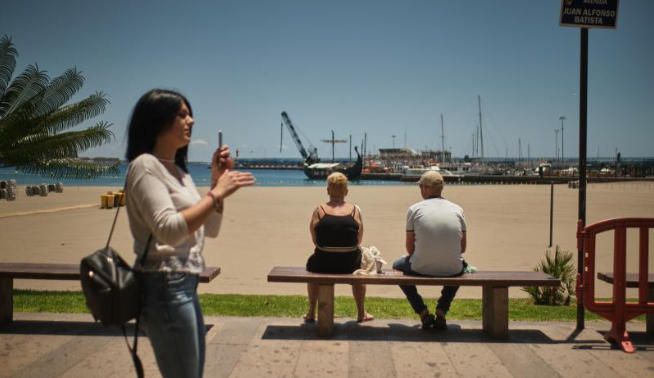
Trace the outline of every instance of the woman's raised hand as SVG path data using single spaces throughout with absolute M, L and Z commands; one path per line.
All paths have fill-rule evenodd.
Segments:
M 218 179 L 217 183 L 211 190 L 213 194 L 222 199 L 227 197 L 242 187 L 254 185 L 256 180 L 253 175 L 249 172 L 230 171 L 229 169 L 225 169 Z
M 228 145 L 224 145 L 214 151 L 211 161 L 212 181 L 212 187 L 215 186 L 217 181 L 222 174 L 227 170 L 233 169 L 233 161 L 230 156 L 230 151 Z

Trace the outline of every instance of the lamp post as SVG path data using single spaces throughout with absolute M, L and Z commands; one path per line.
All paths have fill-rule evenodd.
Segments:
M 392 137 L 392 147 L 395 148 L 395 141 L 396 135 L 393 134 Z
M 559 118 L 561 122 L 561 159 L 563 162 L 564 158 L 564 120 L 567 118 L 564 116 L 560 116 Z

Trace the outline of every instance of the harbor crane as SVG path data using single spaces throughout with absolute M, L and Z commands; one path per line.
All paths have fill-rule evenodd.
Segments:
M 290 133 L 292 138 L 302 157 L 307 164 L 311 164 L 319 162 L 319 159 L 317 155 L 317 149 L 309 141 L 309 147 L 308 152 L 305 148 L 292 122 L 287 113 L 284 110 L 281 114 L 282 120 L 282 124 L 280 125 L 282 130 L 282 136 L 283 134 L 283 128 L 284 124 L 285 124 Z M 282 145 L 282 141 L 280 137 L 280 152 Z
M 280 137 L 280 153 L 282 149 L 283 129 L 285 124 L 303 159 L 304 159 L 303 170 L 306 176 L 310 179 L 324 179 L 334 172 L 339 172 L 345 174 L 349 180 L 357 180 L 361 176 L 363 165 L 363 160 L 356 146 L 354 147 L 357 157 L 356 162 L 334 162 L 334 144 L 345 142 L 345 140 L 338 140 L 334 138 L 334 133 L 332 130 L 332 138 L 322 142 L 332 143 L 332 163 L 321 163 L 318 157 L 316 148 L 309 142 L 309 149 L 305 149 L 296 129 L 287 113 L 284 110 L 281 114 L 282 120 L 280 127 L 281 136 Z

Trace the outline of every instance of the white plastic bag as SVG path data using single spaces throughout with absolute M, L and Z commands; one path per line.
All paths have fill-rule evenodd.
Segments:
M 361 246 L 362 255 L 361 264 L 361 268 L 353 272 L 353 274 L 358 275 L 369 275 L 382 274 L 382 266 L 387 263 L 383 260 L 381 256 L 381 252 L 374 246 Z

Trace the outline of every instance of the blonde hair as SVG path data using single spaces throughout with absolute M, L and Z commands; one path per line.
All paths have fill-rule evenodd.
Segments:
M 346 176 L 342 173 L 338 172 L 334 172 L 327 177 L 327 191 L 330 196 L 335 197 L 345 197 L 348 192 L 348 180 Z

